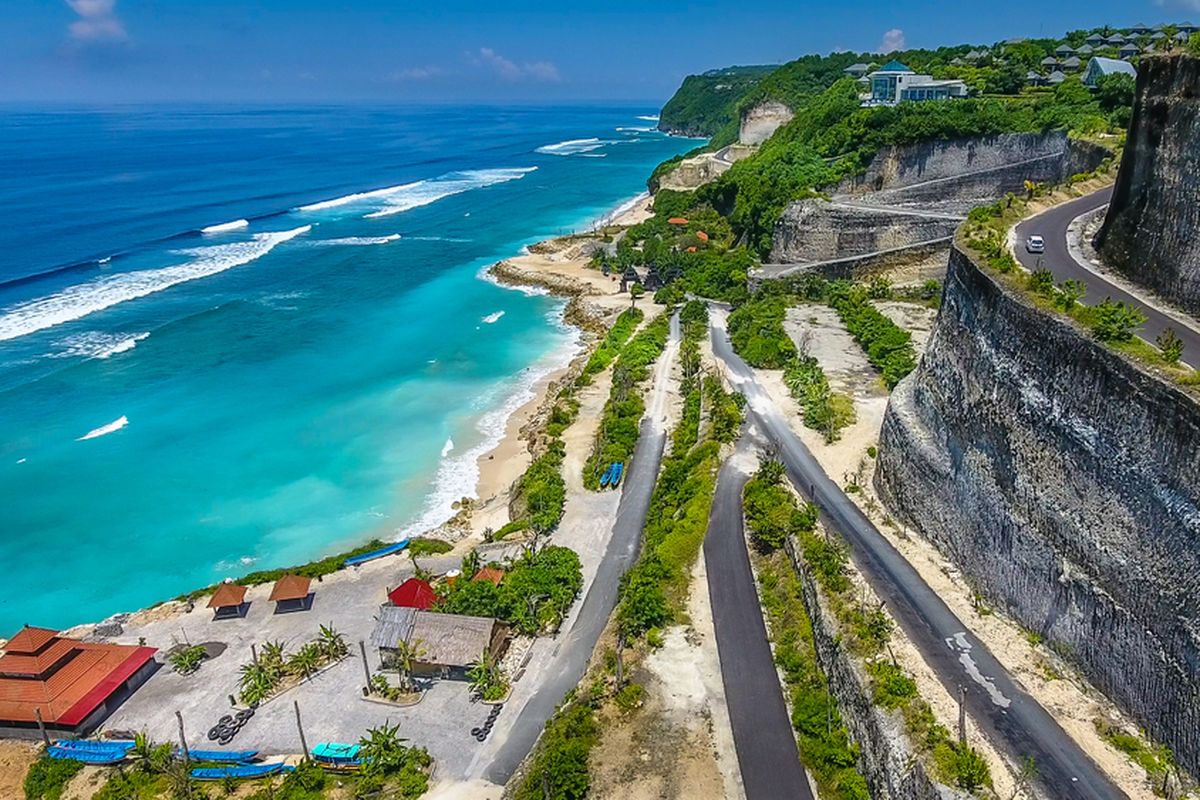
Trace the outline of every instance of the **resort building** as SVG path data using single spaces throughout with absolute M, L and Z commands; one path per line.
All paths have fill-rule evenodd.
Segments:
M 396 669 L 401 642 L 416 650 L 417 656 L 413 661 L 414 674 L 453 679 L 465 679 L 467 670 L 486 653 L 495 659 L 502 657 L 508 642 L 508 626 L 492 618 L 436 613 L 409 607 L 382 606 L 371 636 L 371 644 L 379 649 L 383 669 Z
M 91 643 L 63 637 L 53 630 L 26 626 L 4 645 L 0 663 L 0 734 L 28 737 L 37 736 L 39 716 L 46 729 L 59 734 L 85 734 L 96 728 L 125 699 L 152 675 L 159 665 L 154 658 L 156 648 L 136 646 Z
M 967 97 L 967 88 L 965 82 L 957 79 L 949 80 L 934 80 L 931 76 L 918 74 L 897 60 L 893 60 L 878 70 L 868 74 L 870 93 L 862 97 L 863 106 L 895 105 L 899 102 L 933 100 Z
M 1120 47 L 1118 54 L 1123 59 L 1127 59 L 1139 55 L 1140 51 L 1137 45 L 1132 43 L 1128 43 Z
M 1084 84 L 1094 89 L 1102 77 L 1114 74 L 1127 74 L 1136 79 L 1137 72 L 1134 66 L 1128 61 L 1101 57 L 1093 57 L 1090 61 L 1082 79 Z
M 855 78 L 862 78 L 870 71 L 870 67 L 868 64 L 859 62 L 844 69 L 843 72 L 848 75 Z

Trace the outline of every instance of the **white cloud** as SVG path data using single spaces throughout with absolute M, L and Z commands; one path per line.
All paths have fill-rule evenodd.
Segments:
M 68 26 L 70 38 L 80 42 L 125 41 L 129 38 L 116 12 L 115 7 L 116 0 L 65 0 L 67 4 L 79 17 Z
M 900 50 L 905 49 L 906 45 L 906 38 L 903 30 L 898 28 L 893 28 L 884 33 L 879 49 L 880 53 L 889 53 Z
M 489 68 L 502 79 L 508 81 L 518 81 L 528 79 L 540 82 L 559 82 L 561 78 L 558 68 L 553 63 L 544 61 L 519 64 L 501 55 L 491 48 L 484 47 L 479 49 L 477 54 L 471 58 L 475 63 L 483 65 Z
M 419 67 L 411 67 L 399 70 L 393 73 L 389 76 L 390 80 L 399 82 L 416 81 L 423 81 L 438 77 L 444 74 L 444 70 L 436 66 L 421 66 Z

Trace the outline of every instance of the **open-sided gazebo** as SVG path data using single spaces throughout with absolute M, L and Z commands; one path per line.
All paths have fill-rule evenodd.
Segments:
M 311 578 L 295 575 L 285 575 L 277 580 L 268 599 L 276 604 L 275 613 L 285 613 L 310 609 L 314 595 L 310 590 Z
M 214 609 L 214 619 L 238 618 L 244 616 L 249 604 L 245 602 L 245 596 L 247 592 L 247 587 L 231 583 L 222 583 L 214 593 L 209 602 L 207 607 Z

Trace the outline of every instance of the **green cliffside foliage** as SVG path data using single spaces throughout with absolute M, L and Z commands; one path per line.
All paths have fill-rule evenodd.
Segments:
M 711 138 L 724 128 L 732 126 L 736 139 L 737 113 L 739 101 L 763 78 L 775 70 L 775 66 L 745 66 L 713 70 L 697 75 L 687 76 L 680 87 L 660 112 L 659 129 L 670 133 Z

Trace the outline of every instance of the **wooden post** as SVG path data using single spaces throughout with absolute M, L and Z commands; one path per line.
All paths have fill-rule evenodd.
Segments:
M 623 656 L 622 652 L 625 644 L 623 636 L 619 636 L 617 641 L 615 665 L 616 673 L 616 688 L 618 691 L 622 688 L 623 678 Z
M 252 653 L 252 660 L 255 665 L 259 664 L 258 663 L 258 656 L 256 646 L 253 642 L 250 646 Z
M 51 745 L 51 743 L 47 733 L 41 712 L 40 707 L 35 707 L 35 715 L 38 726 L 44 744 L 48 749 Z
M 190 752 L 187 744 L 181 712 L 176 709 L 175 714 L 177 720 L 181 745 L 183 750 L 185 766 L 190 760 Z
M 967 740 L 966 733 L 965 689 L 960 683 L 958 697 L 959 709 L 958 732 L 960 745 L 966 745 Z
M 360 639 L 359 643 L 366 683 L 369 692 L 371 685 L 371 677 L 370 670 L 367 658 L 367 654 L 364 641 Z
M 294 707 L 297 727 L 303 750 L 303 761 L 309 761 L 309 752 L 302 725 L 298 701 L 294 701 Z

